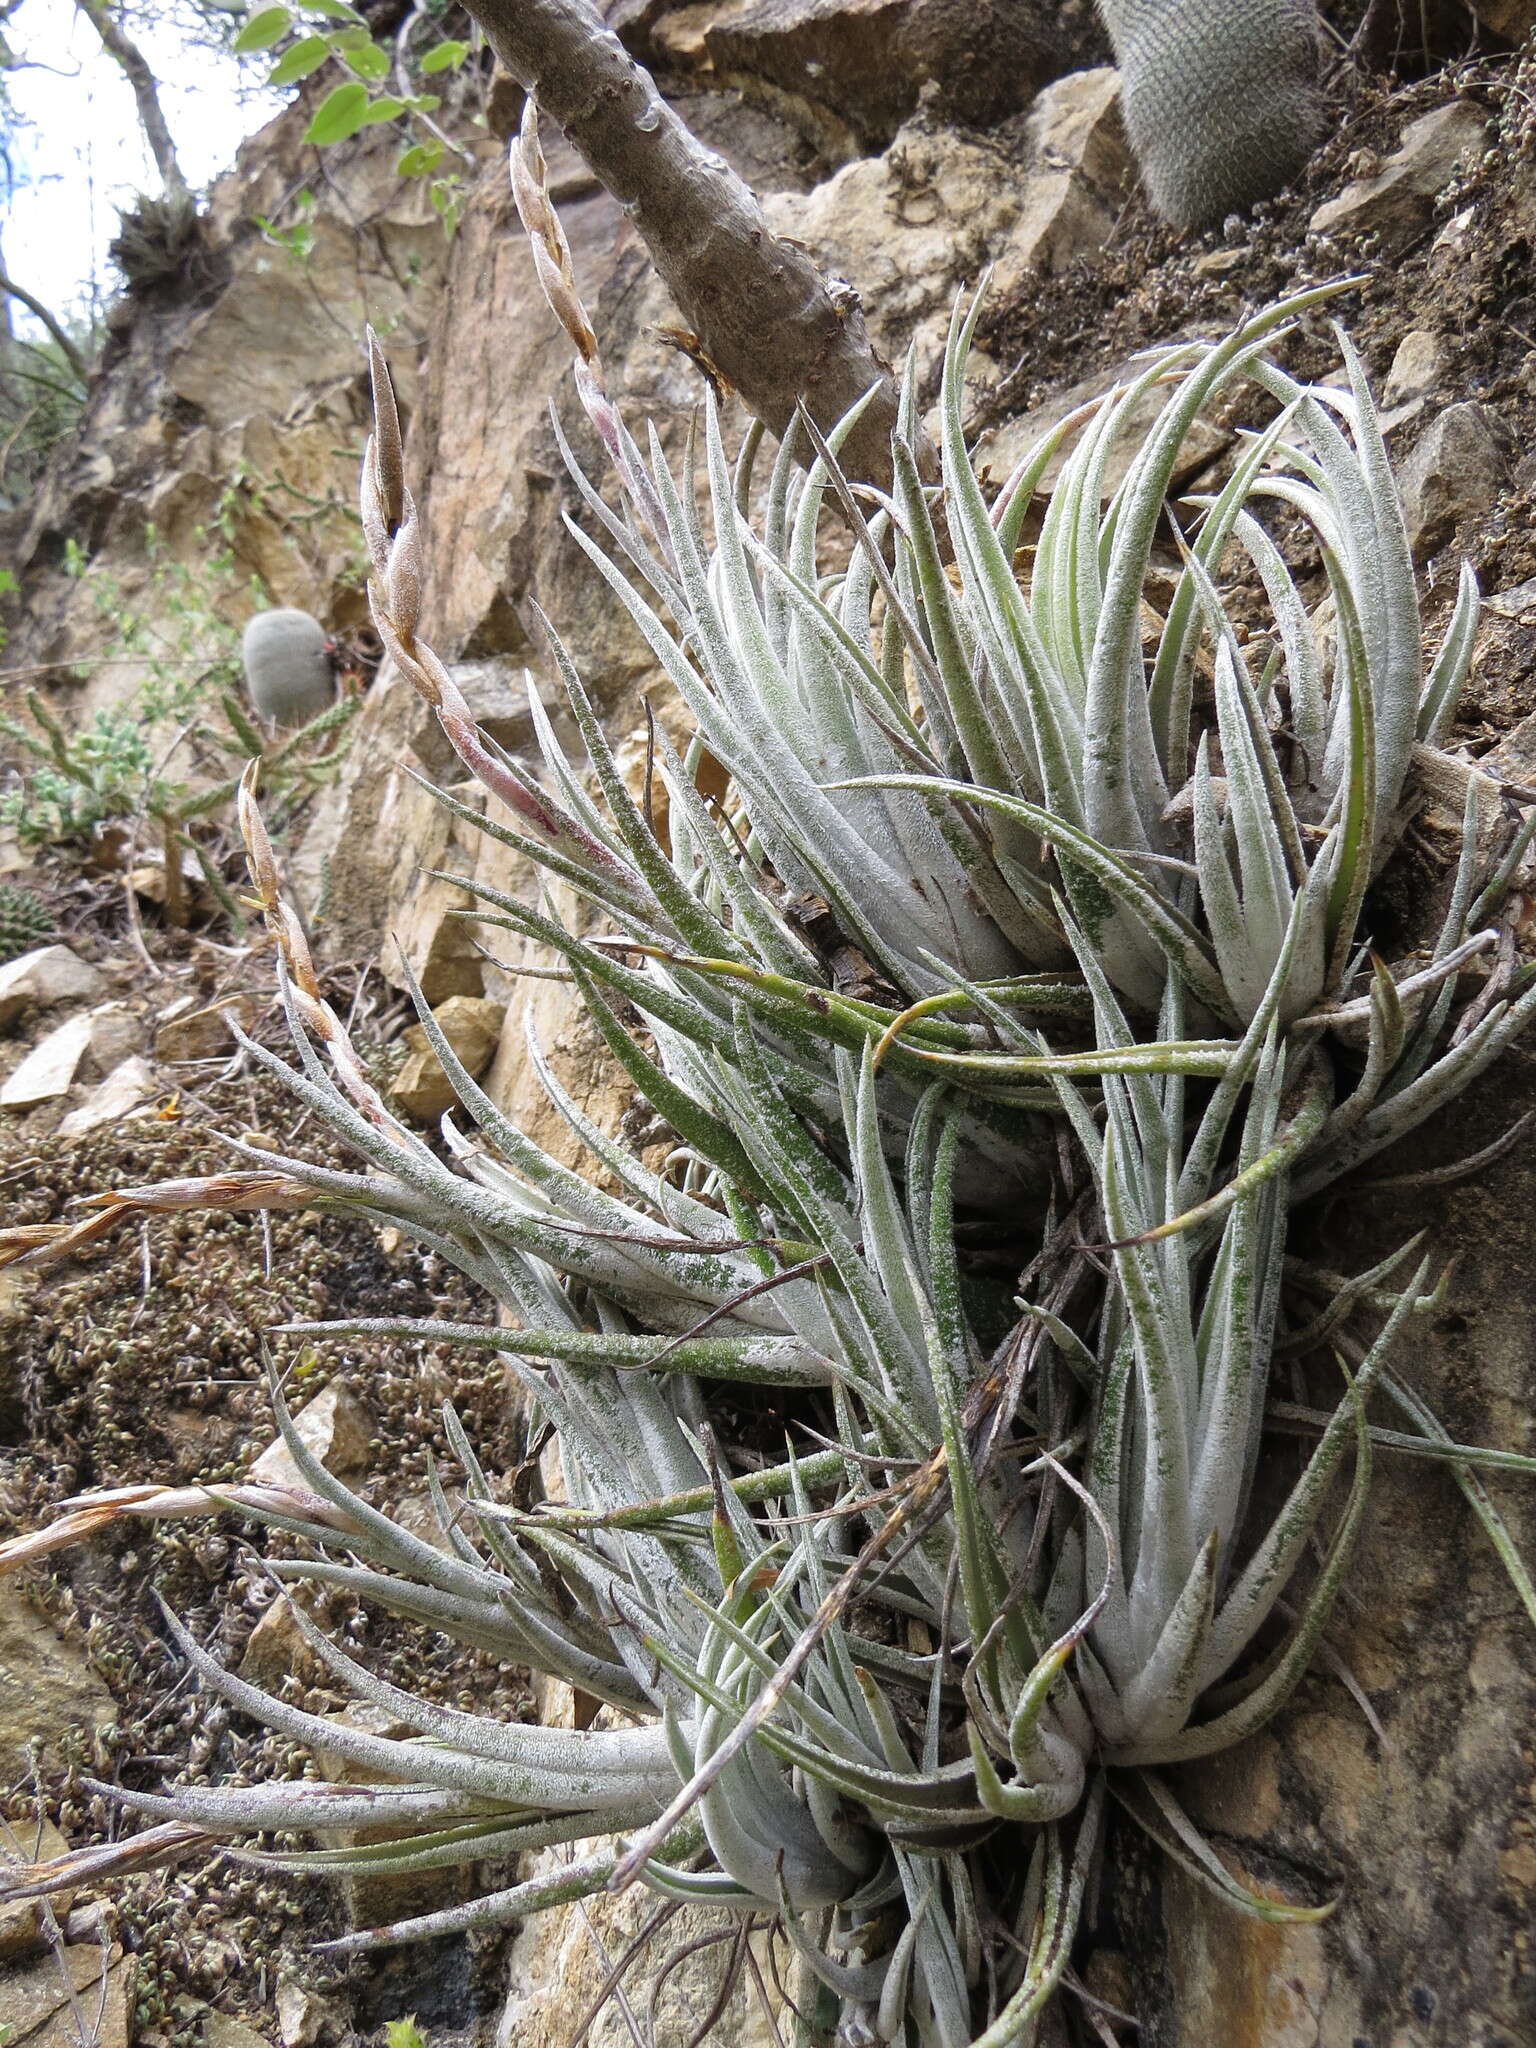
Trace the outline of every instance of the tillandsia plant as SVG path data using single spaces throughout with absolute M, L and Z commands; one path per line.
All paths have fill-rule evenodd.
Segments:
M 1266 353 L 1325 291 L 1264 312 L 1223 342 L 1160 353 L 1130 386 L 1049 433 L 989 504 L 962 435 L 962 378 L 975 309 L 957 315 L 944 367 L 942 480 L 921 474 L 909 377 L 890 498 L 859 494 L 807 424 L 802 474 L 782 448 L 753 522 L 754 434 L 732 464 L 717 409 L 704 414 L 704 490 L 632 439 L 609 399 L 528 127 L 514 163 L 519 201 L 622 499 L 576 481 L 609 546 L 577 535 L 677 687 L 699 735 L 681 756 L 656 736 L 668 836 L 625 784 L 569 656 L 550 642 L 589 760 L 568 762 L 540 711 L 541 774 L 489 743 L 421 633 L 421 555 L 386 366 L 372 348 L 376 420 L 361 495 L 384 645 L 513 825 L 458 810 L 590 900 L 602 931 L 475 884 L 484 918 L 556 949 L 610 1046 L 678 1139 L 660 1170 L 611 1141 L 528 1055 L 616 1193 L 560 1165 L 507 1120 L 417 1004 L 461 1107 L 431 1143 L 389 1113 L 325 999 L 246 782 L 240 808 L 254 880 L 277 945 L 297 1067 L 248 1044 L 366 1163 L 352 1175 L 250 1147 L 249 1172 L 116 1194 L 31 1256 L 81 1243 L 130 1211 L 321 1204 L 389 1222 L 459 1266 L 499 1309 L 479 1325 L 348 1320 L 294 1327 L 347 1343 L 420 1334 L 498 1351 L 560 1448 L 564 1499 L 508 1504 L 449 1410 L 443 1426 L 460 1478 L 432 1475 L 442 1543 L 428 1542 L 324 1470 L 273 1399 L 303 1484 L 86 1495 L 7 1556 L 34 1557 L 112 1517 L 235 1509 L 306 1539 L 312 1555 L 271 1566 L 281 1581 L 326 1584 L 583 1689 L 606 1709 L 587 1731 L 531 1727 L 446 1708 L 380 1679 L 294 1609 L 305 1642 L 348 1687 L 418 1732 L 390 1742 L 269 1698 L 168 1624 L 207 1686 L 278 1730 L 346 1754 L 377 1786 L 303 1783 L 113 1795 L 155 1818 L 141 1857 L 214 1835 L 395 1826 L 398 1840 L 266 1857 L 297 1872 L 415 1871 L 614 1835 L 613 1846 L 343 1946 L 491 1925 L 629 1881 L 776 1928 L 800 1961 L 794 2019 L 804 2041 L 1029 2044 L 1065 1974 L 1112 1798 L 1224 1899 L 1270 1918 L 1321 1914 L 1245 1893 L 1156 1773 L 1248 1735 L 1283 1705 L 1316 1647 L 1358 1535 L 1374 1446 L 1445 1458 L 1467 1491 L 1536 1621 L 1536 1592 L 1475 1476 L 1482 1452 L 1451 1442 L 1391 1362 L 1403 1326 L 1443 1298 L 1417 1244 L 1318 1303 L 1286 1249 L 1291 1206 L 1450 1100 L 1536 1012 L 1511 936 L 1529 820 L 1487 845 L 1469 776 L 1461 851 L 1434 940 L 1394 971 L 1370 949 L 1366 893 L 1409 809 L 1415 753 L 1444 737 L 1466 669 L 1478 599 L 1469 577 L 1428 665 L 1399 507 L 1368 390 L 1346 342 L 1347 389 L 1298 385 Z M 1275 409 L 1196 516 L 1150 645 L 1142 599 L 1180 448 L 1201 407 L 1245 378 Z M 1276 1512 L 1251 1526 L 1272 1359 L 1282 1348 L 1338 1361 L 1340 1398 Z M 1167 393 L 1106 505 L 1107 466 L 1137 401 Z M 827 493 L 852 532 L 846 567 L 823 569 Z M 1303 599 L 1294 560 L 1314 548 L 1333 629 Z M 1076 432 L 1029 551 L 1020 544 L 1051 458 Z M 1268 602 L 1272 637 L 1237 631 L 1236 592 Z M 696 777 L 705 748 L 729 771 L 729 795 L 712 808 Z M 742 1455 L 740 1417 L 758 1415 L 771 1448 Z M 1369 1420 L 1373 1394 L 1396 1402 L 1402 1431 Z M 1281 506 L 1289 556 L 1258 518 Z M 1026 1242 L 1020 1188 L 1041 1204 Z

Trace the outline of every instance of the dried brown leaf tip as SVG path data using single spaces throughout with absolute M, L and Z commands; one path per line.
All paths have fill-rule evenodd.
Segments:
M 371 1122 L 399 1129 L 366 1074 L 342 1022 L 321 992 L 308 941 L 298 916 L 282 894 L 280 871 L 254 795 L 258 762 L 252 761 L 243 775 L 237 795 L 237 813 L 252 881 L 268 930 L 278 946 L 286 973 L 288 998 L 303 1027 L 324 1046 L 344 1087 Z
M 525 103 L 521 125 L 510 151 L 511 182 L 519 216 L 531 243 L 538 279 L 549 303 L 583 362 L 595 368 L 598 362 L 597 339 L 578 290 L 568 242 L 549 193 L 547 165 L 538 136 L 538 106 L 532 94 Z
M 143 1482 L 77 1495 L 62 1501 L 53 1522 L 0 1543 L 0 1578 L 125 1520 L 192 1520 L 230 1509 L 281 1516 L 320 1527 L 347 1531 L 354 1525 L 344 1513 L 306 1488 L 259 1479 L 222 1486 L 169 1486 Z
M 392 534 L 405 516 L 406 491 L 404 483 L 403 440 L 392 378 L 377 335 L 370 324 L 366 332 L 375 431 L 372 444 L 371 473 L 377 489 L 387 530 Z

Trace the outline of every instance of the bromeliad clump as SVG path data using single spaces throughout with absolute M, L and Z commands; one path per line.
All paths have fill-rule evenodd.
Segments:
M 576 473 L 606 546 L 571 528 L 677 688 L 698 735 L 681 755 L 657 736 L 668 839 L 627 787 L 566 651 L 550 644 L 589 758 L 570 763 L 534 699 L 541 770 L 497 751 L 421 634 L 421 555 L 387 369 L 372 349 L 376 424 L 361 487 L 378 631 L 466 766 L 513 814 L 505 827 L 443 800 L 590 900 L 597 932 L 476 883 L 482 917 L 556 950 L 610 1047 L 677 1138 L 663 1169 L 628 1154 L 569 1100 L 531 1039 L 528 1056 L 614 1192 L 556 1162 L 505 1117 L 417 1007 L 461 1104 L 431 1143 L 390 1114 L 325 1000 L 246 784 L 241 821 L 281 969 L 298 1066 L 248 1045 L 364 1162 L 351 1174 L 251 1149 L 252 1170 L 190 1188 L 121 1190 L 80 1235 L 131 1209 L 319 1203 L 388 1222 L 456 1264 L 497 1307 L 479 1324 L 344 1320 L 310 1328 L 315 1341 L 422 1335 L 496 1350 L 561 1448 L 562 1500 L 509 1506 L 449 1411 L 457 1497 L 433 1475 L 442 1543 L 427 1542 L 311 1458 L 273 1394 L 303 1487 L 87 1498 L 11 1554 L 33 1555 L 107 1515 L 235 1508 L 307 1539 L 313 1556 L 272 1566 L 565 1680 L 605 1706 L 590 1730 L 535 1728 L 441 1707 L 381 1678 L 294 1608 L 304 1640 L 345 1686 L 417 1732 L 388 1742 L 261 1694 L 168 1623 L 204 1682 L 234 1705 L 377 1776 L 367 1822 L 403 1830 L 392 1842 L 267 1858 L 296 1872 L 420 1870 L 612 1835 L 600 1853 L 348 1945 L 491 1925 L 628 1881 L 777 1929 L 797 1958 L 805 2040 L 1028 2043 L 1065 1970 L 1110 1793 L 1175 1857 L 1235 1905 L 1276 1918 L 1318 1914 L 1244 1893 L 1155 1772 L 1246 1736 L 1282 1706 L 1312 1655 L 1357 1537 L 1375 1442 L 1366 1404 L 1385 1393 L 1491 1517 L 1470 1468 L 1390 1362 L 1404 1324 L 1439 1298 L 1411 1247 L 1319 1312 L 1285 1268 L 1291 1205 L 1450 1100 L 1532 1017 L 1536 993 L 1502 936 L 1530 822 L 1485 847 L 1470 781 L 1460 856 L 1437 932 L 1395 969 L 1370 950 L 1366 895 L 1410 808 L 1414 759 L 1446 734 L 1465 672 L 1478 599 L 1466 576 L 1441 648 L 1427 664 L 1401 515 L 1369 392 L 1346 342 L 1346 388 L 1299 385 L 1269 353 L 1326 290 L 1260 314 L 1223 341 L 1160 353 L 1131 385 L 1045 434 L 990 504 L 965 446 L 960 398 L 973 313 L 957 314 L 944 369 L 941 483 L 923 479 L 910 381 L 888 500 L 856 491 L 811 426 L 780 450 L 753 519 L 757 434 L 731 460 L 717 409 L 705 414 L 703 487 L 633 441 L 609 399 L 527 129 L 518 195 L 579 354 L 578 386 L 620 481 L 617 507 Z M 1201 408 L 1245 379 L 1273 408 L 1196 517 L 1150 650 L 1142 602 L 1180 446 Z M 357 1787 L 308 1782 L 113 1795 L 180 1832 L 331 1831 L 357 1823 Z M 1271 1362 L 1279 1345 L 1338 1362 L 1339 1401 L 1279 1509 L 1251 1525 Z M 1151 390 L 1166 399 L 1105 503 L 1109 459 Z M 822 507 L 830 492 L 854 536 L 851 561 L 824 573 Z M 1049 461 L 1071 443 L 1030 549 L 1022 543 Z M 1236 593 L 1268 604 L 1272 633 L 1238 632 Z M 774 1416 L 771 1453 L 739 1444 L 741 1418 Z M 723 803 L 700 794 L 705 750 L 731 778 Z M 1047 1205 L 1022 1244 L 1020 1189 Z M 1260 514 L 1285 511 L 1284 550 Z

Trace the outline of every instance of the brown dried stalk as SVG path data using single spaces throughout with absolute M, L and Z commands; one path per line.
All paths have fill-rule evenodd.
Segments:
M 127 1519 L 185 1519 L 217 1514 L 231 1508 L 281 1515 L 289 1519 L 328 1527 L 346 1533 L 356 1527 L 341 1510 L 303 1487 L 254 1480 L 213 1487 L 179 1487 L 142 1483 L 73 1496 L 60 1503 L 57 1518 L 43 1527 L 0 1543 L 0 1578 L 90 1536 L 105 1526 Z
M 40 1266 L 71 1256 L 110 1233 L 134 1213 L 163 1213 L 184 1210 L 262 1211 L 301 1210 L 316 1201 L 314 1190 L 279 1172 L 254 1169 L 112 1190 L 85 1199 L 78 1205 L 92 1212 L 74 1222 L 22 1225 L 0 1230 L 0 1269 L 12 1265 Z

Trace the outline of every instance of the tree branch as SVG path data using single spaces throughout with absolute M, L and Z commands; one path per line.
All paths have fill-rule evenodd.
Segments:
M 772 235 L 753 191 L 715 154 L 706 150 L 660 96 L 653 81 L 585 0 L 465 0 L 501 61 L 556 121 L 603 185 L 632 218 L 659 273 L 714 366 L 773 433 L 783 435 L 800 399 L 825 431 L 874 387 L 875 394 L 842 450 L 842 462 L 853 477 L 886 485 L 891 477 L 890 438 L 897 419 L 897 392 L 889 368 L 872 349 L 856 293 L 829 285 L 807 252 Z
M 66 359 L 72 371 L 83 386 L 89 382 L 89 371 L 84 357 L 54 315 L 45 305 L 16 283 L 0 267 L 0 291 L 21 304 L 39 320 Z
M 161 109 L 156 78 L 146 58 L 111 15 L 106 0 L 75 0 L 76 7 L 93 25 L 106 51 L 124 72 L 134 93 L 140 124 L 168 195 L 190 197 L 189 187 L 181 171 L 170 132 Z

